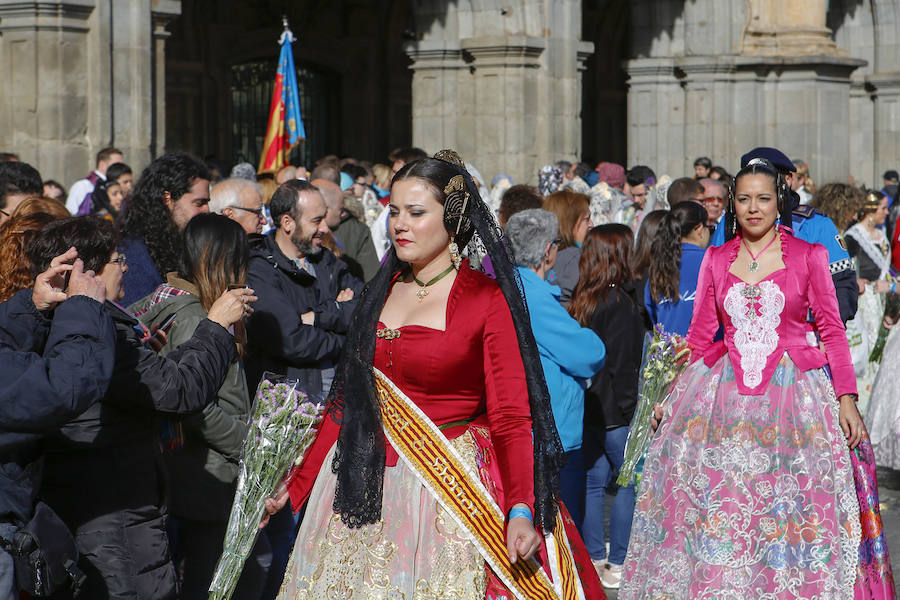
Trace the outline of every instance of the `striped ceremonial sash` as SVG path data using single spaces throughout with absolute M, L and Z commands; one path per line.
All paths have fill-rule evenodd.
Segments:
M 510 563 L 505 543 L 505 516 L 474 471 L 474 465 L 467 465 L 434 423 L 378 369 L 374 369 L 384 431 L 390 443 L 444 510 L 451 515 L 498 577 L 519 600 L 584 600 L 584 595 L 560 515 L 557 511 L 555 533 L 546 534 L 545 540 L 553 582 L 534 559 Z

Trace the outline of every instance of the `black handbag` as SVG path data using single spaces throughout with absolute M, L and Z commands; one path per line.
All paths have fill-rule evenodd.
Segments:
M 0 546 L 13 556 L 15 567 L 15 575 L 18 588 L 37 598 L 46 597 L 63 590 L 70 590 L 76 596 L 87 577 L 77 566 L 78 554 L 73 536 L 67 526 L 49 506 L 42 502 L 38 502 L 32 519 L 23 527 L 16 531 L 13 540 L 0 539 Z

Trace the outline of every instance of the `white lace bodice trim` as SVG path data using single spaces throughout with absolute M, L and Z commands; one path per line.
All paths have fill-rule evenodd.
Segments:
M 724 308 L 730 317 L 736 330 L 734 338 L 734 344 L 740 356 L 740 366 L 743 373 L 743 384 L 751 389 L 762 383 L 762 373 L 769 356 L 778 348 L 779 336 L 777 330 L 781 321 L 780 316 L 785 304 L 785 297 L 778 285 L 771 281 L 764 281 L 758 284 L 750 284 L 740 281 L 732 285 L 727 294 L 724 303 Z
M 885 235 L 881 230 L 876 230 L 876 234 L 879 238 L 877 242 L 871 238 L 868 232 L 861 224 L 857 223 L 845 232 L 845 236 L 851 237 L 859 243 L 860 247 L 880 270 L 880 274 L 879 279 L 884 279 L 889 271 L 890 265 L 890 261 L 888 257 L 888 253 L 883 250 L 889 248 L 889 244 Z

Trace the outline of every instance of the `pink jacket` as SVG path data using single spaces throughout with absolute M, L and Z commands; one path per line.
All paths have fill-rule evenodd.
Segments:
M 719 247 L 709 247 L 701 265 L 692 320 L 686 339 L 694 348 L 694 356 L 703 358 L 706 365 L 711 366 L 728 351 L 731 358 L 739 393 L 753 395 L 763 394 L 782 356 L 786 352 L 799 369 L 805 371 L 830 365 L 836 395 L 857 394 L 856 380 L 844 327 L 839 314 L 835 290 L 828 266 L 828 253 L 824 246 L 799 240 L 782 227 L 780 231 L 783 262 L 787 268 L 775 272 L 753 287 L 728 271 L 738 254 L 741 239 L 737 237 Z M 807 341 L 807 333 L 813 330 L 813 324 L 806 322 L 810 308 L 827 355 Z M 720 325 L 724 324 L 724 341 L 712 341 Z

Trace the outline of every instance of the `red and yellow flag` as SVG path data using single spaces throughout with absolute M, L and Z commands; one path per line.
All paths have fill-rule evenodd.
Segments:
M 300 111 L 299 92 L 291 45 L 296 39 L 288 28 L 285 20 L 285 28 L 279 41 L 281 48 L 264 144 L 258 169 L 259 173 L 276 171 L 288 163 L 288 156 L 292 148 L 306 137 Z

